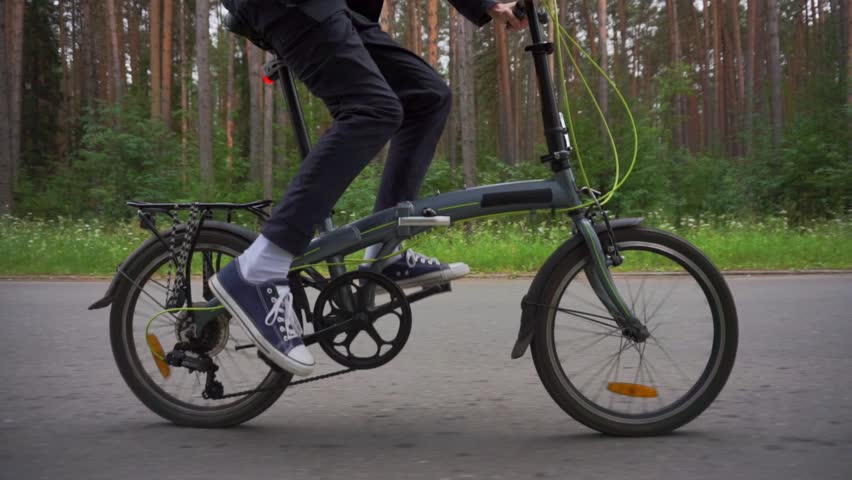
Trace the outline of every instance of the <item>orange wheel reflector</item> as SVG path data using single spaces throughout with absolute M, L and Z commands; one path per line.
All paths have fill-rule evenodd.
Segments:
M 164 361 L 165 353 L 156 335 L 152 334 L 147 334 L 147 343 L 157 366 L 161 374 L 164 378 L 168 378 L 170 375 L 170 366 Z
M 650 398 L 656 398 L 658 394 L 656 389 L 652 387 L 638 384 L 626 383 L 609 383 L 607 389 L 612 392 L 617 394 L 631 397 Z

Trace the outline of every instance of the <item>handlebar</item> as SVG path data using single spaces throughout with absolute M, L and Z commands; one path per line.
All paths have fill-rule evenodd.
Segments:
M 513 6 L 512 11 L 513 15 L 519 20 L 523 20 L 526 16 L 525 6 L 523 0 L 518 0 L 516 4 Z

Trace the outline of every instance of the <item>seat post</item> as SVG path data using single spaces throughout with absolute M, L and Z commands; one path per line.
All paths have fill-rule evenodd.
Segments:
M 311 147 L 311 140 L 304 119 L 304 117 L 299 98 L 297 94 L 294 80 L 291 71 L 276 57 L 278 67 L 278 80 L 284 95 L 287 104 L 299 149 L 302 160 L 309 154 Z
M 276 63 L 278 67 L 278 73 L 277 77 L 286 101 L 290 115 L 292 124 L 302 160 L 306 158 L 310 151 L 311 147 L 310 137 L 305 122 L 303 113 L 293 77 L 290 71 L 276 55 Z M 328 216 L 318 227 L 320 234 L 326 233 L 334 230 L 335 228 L 332 217 Z M 346 271 L 344 266 L 330 266 L 329 271 L 333 277 L 341 275 Z M 332 257 L 328 259 L 331 263 L 341 263 L 343 258 L 337 257 Z

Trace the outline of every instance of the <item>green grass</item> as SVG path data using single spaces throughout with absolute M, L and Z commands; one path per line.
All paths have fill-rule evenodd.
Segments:
M 711 221 L 685 219 L 683 227 L 676 229 L 661 218 L 651 215 L 648 223 L 677 233 L 699 247 L 723 270 L 852 269 L 852 250 L 847 248 L 852 240 L 852 220 L 840 220 L 796 228 L 788 228 L 783 217 L 748 223 L 734 219 L 716 218 Z M 113 273 L 117 264 L 134 250 L 148 235 L 135 224 L 108 225 L 95 221 L 83 221 L 68 219 L 43 220 L 27 218 L 0 217 L 0 275 L 107 275 Z M 558 245 L 570 236 L 569 224 L 556 225 L 552 222 L 506 221 L 491 220 L 473 224 L 470 230 L 460 226 L 415 239 L 410 243 L 417 251 L 449 261 L 465 261 L 477 273 L 519 273 L 534 272 Z M 658 269 L 659 265 L 646 264 L 642 269 Z

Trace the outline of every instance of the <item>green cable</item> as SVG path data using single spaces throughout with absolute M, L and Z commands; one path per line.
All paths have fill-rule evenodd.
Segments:
M 573 121 L 568 100 L 566 81 L 562 60 L 562 52 L 563 48 L 568 52 L 568 56 L 582 81 L 604 123 L 614 155 L 616 171 L 613 188 L 599 199 L 602 205 L 608 202 L 614 194 L 627 179 L 632 172 L 638 157 L 638 132 L 633 115 L 622 93 L 614 82 L 591 56 L 557 21 L 555 0 L 551 0 L 546 6 L 549 15 L 557 28 L 557 51 L 560 68 L 559 75 L 561 82 L 561 89 L 568 117 L 570 132 L 577 151 L 578 162 L 586 184 L 590 187 L 581 156 L 579 152 L 577 139 L 574 134 Z M 630 122 L 633 135 L 633 153 L 630 164 L 622 179 L 620 175 L 620 163 L 616 146 L 607 121 L 594 95 L 567 44 L 566 39 L 572 43 L 606 80 L 615 93 L 624 108 Z

